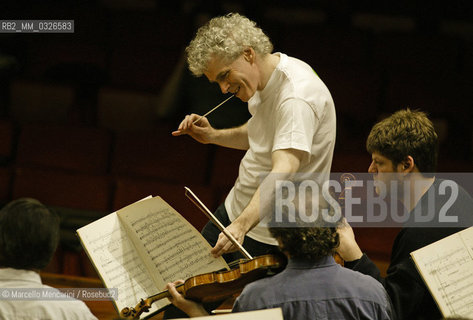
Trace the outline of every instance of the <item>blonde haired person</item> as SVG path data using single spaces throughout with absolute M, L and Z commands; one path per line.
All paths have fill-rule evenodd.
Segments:
M 209 143 L 247 151 L 240 164 L 238 177 L 232 189 L 215 214 L 239 242 L 253 255 L 261 255 L 277 249 L 277 242 L 260 219 L 264 205 L 262 193 L 263 185 L 269 185 L 274 174 L 290 175 L 297 173 L 329 173 L 335 144 L 336 122 L 334 102 L 326 86 L 309 65 L 302 61 L 281 53 L 273 53 L 273 46 L 267 35 L 254 22 L 236 12 L 227 15 L 214 18 L 200 28 L 186 49 L 189 68 L 195 76 L 205 75 L 210 82 L 218 84 L 223 94 L 231 93 L 247 104 L 251 117 L 243 126 L 226 129 L 214 129 L 205 117 L 201 119 L 197 114 L 187 115 L 173 134 L 177 136 L 187 134 L 202 143 Z M 202 233 L 213 247 L 212 253 L 217 256 L 236 250 L 225 236 L 211 224 L 207 224 Z M 233 260 L 240 256 L 225 254 L 226 260 Z M 225 105 L 218 111 L 225 112 Z
M 256 23 L 238 14 L 230 14 L 225 16 L 214 18 L 210 22 L 199 29 L 195 37 L 186 49 L 188 60 L 189 68 L 195 76 L 202 76 L 208 69 L 210 61 L 215 57 L 219 57 L 228 63 L 235 61 L 245 50 L 251 47 L 259 56 L 263 57 L 271 54 L 273 50 L 273 45 L 267 35 L 263 32 L 261 28 L 257 27 Z

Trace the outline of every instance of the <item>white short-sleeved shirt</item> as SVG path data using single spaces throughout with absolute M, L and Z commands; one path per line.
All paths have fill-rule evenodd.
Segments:
M 330 173 L 336 133 L 336 119 L 334 103 L 329 90 L 309 65 L 300 60 L 293 58 L 281 53 L 275 53 L 280 56 L 280 60 L 264 89 L 255 93 L 248 102 L 249 110 L 252 116 L 248 122 L 248 128 L 249 148 L 242 160 L 239 169 L 239 175 L 232 189 L 225 200 L 225 207 L 231 221 L 235 220 L 252 198 L 261 182 L 262 175 L 269 173 L 272 168 L 272 151 L 284 149 L 297 149 L 306 153 L 299 169 L 300 173 Z M 272 238 L 266 226 L 261 222 L 246 235 L 263 243 L 278 245 L 276 240 Z
M 26 300 L 12 299 L 12 297 L 4 296 L 0 301 L 0 319 L 7 320 L 62 320 L 97 320 L 83 301 L 77 300 L 68 301 L 62 300 Z M 0 291 L 5 294 L 1 289 L 8 288 L 15 288 L 22 289 L 37 288 L 51 290 L 58 290 L 42 284 L 40 276 L 37 272 L 27 270 L 23 270 L 8 268 L 0 268 Z

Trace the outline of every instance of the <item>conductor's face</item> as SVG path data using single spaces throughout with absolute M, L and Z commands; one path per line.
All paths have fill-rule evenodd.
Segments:
M 216 57 L 211 60 L 208 66 L 208 70 L 204 73 L 210 82 L 215 82 L 220 86 L 222 93 L 226 94 L 230 92 L 243 101 L 246 102 L 253 96 L 258 88 L 259 73 L 255 63 L 255 57 L 253 49 L 248 49 L 234 61 L 230 63 L 226 63 L 221 59 Z

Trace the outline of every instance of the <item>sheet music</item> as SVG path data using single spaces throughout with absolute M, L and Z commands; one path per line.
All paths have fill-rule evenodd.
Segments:
M 159 290 L 152 293 L 155 294 L 164 289 L 166 283 L 181 279 L 185 279 L 199 274 L 211 272 L 229 267 L 222 257 L 214 258 L 210 253 L 211 247 L 198 231 L 160 197 L 156 197 L 135 204 L 126 210 L 121 210 L 116 213 L 128 230 L 129 235 L 137 245 L 137 249 L 149 270 L 153 270 L 151 273 Z M 166 300 L 155 303 L 160 307 L 170 303 Z
M 411 253 L 415 263 L 426 284 L 437 303 L 444 317 L 453 316 L 473 317 L 473 227 L 450 236 Z
M 250 319 L 267 320 L 283 320 L 283 316 L 281 308 L 274 308 L 272 309 L 267 309 L 254 311 L 231 313 L 223 315 L 218 315 L 218 320 L 246 320 Z M 205 316 L 201 317 L 197 317 L 194 319 L 209 320 L 214 320 L 216 316 Z M 176 319 L 177 320 L 184 320 L 184 318 Z
M 143 298 L 145 298 L 155 293 L 157 289 L 137 252 L 135 247 L 129 238 L 124 227 L 120 222 L 116 213 L 112 213 L 88 225 L 77 230 L 77 232 L 90 259 L 94 264 L 106 287 L 118 289 L 118 299 L 114 301 L 118 312 L 125 307 L 133 307 Z M 157 306 L 153 306 L 149 312 L 157 311 Z
M 473 228 L 469 228 L 461 232 L 461 236 L 464 243 L 467 248 L 469 253 L 472 258 L 473 256 Z
M 211 247 L 198 231 L 178 213 L 163 200 L 159 197 L 142 200 L 104 217 L 76 231 L 79 236 L 86 251 L 107 288 L 118 288 L 118 297 L 114 302 L 118 312 L 125 307 L 135 307 L 139 301 L 162 291 L 166 283 L 204 273 L 211 272 L 229 267 L 222 258 L 214 258 L 210 253 Z M 153 304 L 150 310 L 151 313 L 170 303 L 166 298 Z

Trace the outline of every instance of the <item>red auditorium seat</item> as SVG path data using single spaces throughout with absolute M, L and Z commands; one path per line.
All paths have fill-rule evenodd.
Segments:
M 371 162 L 371 156 L 367 152 L 359 153 L 340 153 L 335 151 L 332 162 L 331 172 L 342 173 L 367 173 Z
M 382 86 L 381 75 L 377 72 L 371 71 L 358 67 L 352 67 L 340 72 L 335 69 L 327 69 L 325 74 L 320 76 L 329 89 L 333 98 L 337 115 L 337 140 L 338 146 L 342 146 L 345 151 L 350 151 L 359 152 L 364 150 L 365 142 L 371 128 L 376 121 L 376 117 L 379 112 L 382 93 Z
M 11 85 L 10 91 L 11 101 L 10 109 L 11 117 L 20 124 L 29 123 L 62 123 L 68 120 L 68 116 L 75 99 L 75 89 L 71 86 L 60 84 L 48 84 L 35 82 L 19 81 L 14 81 Z
M 241 160 L 245 155 L 246 151 L 216 146 L 214 158 L 212 165 L 211 176 L 211 186 L 223 187 L 227 188 L 233 186 L 238 176 L 239 167 Z
M 110 83 L 114 86 L 145 90 L 158 91 L 172 72 L 186 43 L 186 32 L 187 22 L 179 18 L 150 11 L 136 13 L 128 11 L 124 12 L 116 11 L 110 17 L 111 34 L 109 38 L 111 45 L 110 66 L 109 71 Z
M 187 136 L 172 137 L 171 132 L 176 129 L 167 126 L 162 126 L 151 132 L 141 132 L 117 133 L 112 161 L 112 173 L 120 175 L 151 177 L 164 181 L 180 182 L 186 184 L 203 184 L 206 182 L 210 147 L 199 143 Z
M 105 69 L 107 56 L 106 51 L 101 45 L 93 44 L 78 40 L 78 38 L 70 39 L 65 38 L 63 41 L 52 41 L 36 39 L 30 42 L 31 47 L 34 48 L 34 54 L 29 55 L 29 63 L 30 67 L 28 73 L 32 76 L 41 77 L 53 70 L 59 66 L 71 66 L 75 65 L 90 66 L 100 69 Z M 89 81 L 95 81 L 98 79 L 89 79 Z M 97 33 L 97 30 L 92 31 Z
M 184 195 L 184 184 L 176 183 L 164 183 L 149 179 L 145 179 L 124 177 L 119 177 L 116 181 L 116 189 L 113 202 L 113 209 L 117 210 L 148 196 L 159 196 L 162 198 L 184 217 L 197 229 L 200 231 L 207 221 L 207 217 Z M 214 189 L 209 187 L 199 186 L 187 185 L 213 213 L 217 205 Z
M 0 122 L 0 137 L 2 137 L 0 140 L 0 162 L 5 162 L 11 159 L 12 153 L 14 134 L 14 129 L 13 125 L 11 121 L 5 119 L 1 119 Z
M 338 70 L 347 70 L 349 67 L 362 65 L 364 66 L 368 64 L 369 40 L 367 33 L 355 29 L 348 31 L 343 29 L 318 25 L 294 25 L 285 27 L 281 30 L 282 34 L 279 45 L 282 51 L 289 55 L 300 59 L 306 62 L 318 73 L 324 70 L 328 67 L 338 67 Z M 309 38 L 307 30 L 311 29 Z
M 337 116 L 348 116 L 359 125 L 361 121 L 364 123 L 375 118 L 379 107 L 381 92 L 381 74 L 360 68 L 350 68 L 343 72 L 331 72 L 328 70 L 322 79 L 329 89 L 334 100 L 337 113 Z
M 465 49 L 462 68 L 465 75 L 470 77 L 473 72 L 473 62 L 471 58 L 467 58 L 473 56 L 473 43 L 471 42 L 470 42 L 465 45 L 466 48 Z
M 10 200 L 11 184 L 11 175 L 12 177 L 11 168 L 12 152 L 14 145 L 14 127 L 11 121 L 5 119 L 1 119 L 0 122 L 0 184 L 0 203 L 5 203 Z
M 387 112 L 393 112 L 403 108 L 409 107 L 412 109 L 419 109 L 438 115 L 447 113 L 451 104 L 454 91 L 450 85 L 454 80 L 450 77 L 446 77 L 442 74 L 442 78 L 438 78 L 439 75 L 434 73 L 428 75 L 424 74 L 418 74 L 399 71 L 391 74 L 388 80 L 384 105 Z
M 400 230 L 400 228 L 393 227 L 389 228 L 359 227 L 354 229 L 354 231 L 357 242 L 363 252 L 367 253 L 370 258 L 377 260 L 385 261 L 389 261 L 390 259 L 392 247 L 395 239 Z
M 7 203 L 10 198 L 11 182 L 11 178 L 12 174 L 11 173 L 11 169 L 7 167 L 0 167 L 0 203 Z
M 16 168 L 13 179 L 13 198 L 26 197 L 32 197 L 37 199 L 47 205 L 81 209 L 85 210 L 110 211 L 111 191 L 111 185 L 108 177 L 101 175 L 93 175 L 74 173 L 69 173 L 51 170 L 28 168 Z
M 157 100 L 157 95 L 149 93 L 136 91 L 122 90 L 107 87 L 100 89 L 98 96 L 97 117 L 99 126 L 109 129 L 115 132 L 137 130 L 150 130 L 156 126 L 156 120 L 157 116 L 155 111 Z
M 59 125 L 52 126 L 38 125 L 26 125 L 22 127 L 19 138 L 16 163 L 20 166 L 29 166 L 61 169 L 65 170 L 95 174 L 104 174 L 108 171 L 109 158 L 111 143 L 111 136 L 107 131 L 95 128 L 81 127 L 71 127 Z
M 435 35 L 426 35 L 407 33 L 383 33 L 376 38 L 374 46 L 373 59 L 378 68 L 390 71 L 404 71 L 413 73 L 413 71 L 434 72 L 439 72 L 452 71 L 456 70 L 459 57 L 461 42 L 452 38 Z

